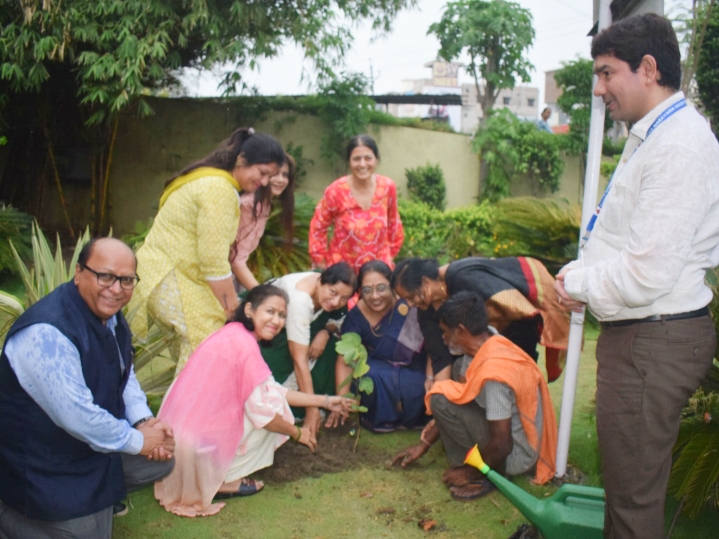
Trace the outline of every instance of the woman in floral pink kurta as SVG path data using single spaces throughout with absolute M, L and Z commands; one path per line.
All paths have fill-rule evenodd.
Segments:
M 404 231 L 398 210 L 396 185 L 391 179 L 374 173 L 379 156 L 376 144 L 370 137 L 364 135 L 353 138 L 349 145 L 347 155 L 352 174 L 335 180 L 326 190 L 318 205 L 310 225 L 309 242 L 309 252 L 315 267 L 324 268 L 342 260 L 346 261 L 357 271 L 365 262 L 378 259 L 393 267 L 393 259 L 400 251 L 404 238 Z M 334 232 L 328 246 L 328 229 L 333 226 Z

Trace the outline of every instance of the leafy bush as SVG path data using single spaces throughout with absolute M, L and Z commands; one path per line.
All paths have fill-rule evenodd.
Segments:
M 327 83 L 320 85 L 319 97 L 321 98 L 318 113 L 319 117 L 324 121 L 328 128 L 322 138 L 320 149 L 322 157 L 331 163 L 344 160 L 344 154 L 347 143 L 351 137 L 365 133 L 369 124 L 369 113 L 374 107 L 374 102 L 366 94 L 368 86 L 368 79 L 360 73 L 343 73 L 341 77 L 334 78 Z
M 495 243 L 494 256 L 529 256 L 541 260 L 551 272 L 556 271 L 567 263 L 576 258 L 581 217 L 581 208 L 577 205 L 570 205 L 567 201 L 561 202 L 555 200 L 526 197 L 504 199 L 495 205 L 495 219 L 492 227 Z
M 10 206 L 0 205 L 0 271 L 5 270 L 16 271 L 15 257 L 10 246 L 11 241 L 20 258 L 25 259 L 31 255 L 32 250 L 30 240 L 30 234 L 33 221 L 31 216 Z
M 428 163 L 426 166 L 422 166 L 412 169 L 405 169 L 405 173 L 407 178 L 407 187 L 412 199 L 421 201 L 433 208 L 442 211 L 446 208 L 446 187 L 443 172 L 439 164 L 435 165 Z
M 540 191 L 556 192 L 559 187 L 559 180 L 564 169 L 564 163 L 560 156 L 561 137 L 539 130 L 534 123 L 522 121 L 507 109 L 500 109 L 492 112 L 478 132 L 473 142 L 473 150 L 481 154 L 483 161 L 489 166 L 483 189 L 483 198 L 493 201 L 509 196 L 511 180 L 524 173 L 537 183 Z
M 582 58 L 563 63 L 563 68 L 557 71 L 554 76 L 558 87 L 563 91 L 557 101 L 559 108 L 569 116 L 570 129 L 568 134 L 559 138 L 564 149 L 571 154 L 583 156 L 587 151 L 591 113 L 591 105 L 593 85 L 593 61 Z M 605 132 L 609 130 L 613 124 L 606 110 L 605 118 Z
M 492 209 L 488 203 L 459 208 L 443 212 L 433 208 L 422 202 L 400 200 L 399 209 L 405 232 L 405 241 L 397 259 L 414 257 L 437 258 L 442 263 L 459 258 L 470 256 L 489 256 L 491 252 L 491 233 Z

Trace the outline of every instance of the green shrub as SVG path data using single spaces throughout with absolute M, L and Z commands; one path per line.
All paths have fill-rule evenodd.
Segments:
M 413 169 L 405 169 L 405 173 L 407 178 L 407 187 L 412 199 L 424 202 L 433 208 L 442 211 L 446 208 L 446 187 L 443 172 L 439 164 L 435 165 L 429 163 L 425 166 L 421 166 Z
M 490 202 L 484 201 L 479 204 L 453 209 L 446 212 L 445 216 L 449 223 L 450 232 L 447 241 L 448 254 L 450 259 L 455 259 L 473 256 L 491 257 L 493 245 L 492 238 L 492 224 L 495 212 Z
M 488 169 L 484 182 L 482 198 L 493 201 L 509 196 L 511 180 L 524 174 L 537 183 L 540 191 L 556 192 L 559 187 L 559 181 L 564 168 L 564 162 L 560 157 L 561 137 L 539 130 L 534 123 L 523 121 L 506 109 L 500 109 L 492 112 L 478 132 L 473 142 L 473 150 L 480 154 Z
M 450 231 L 443 212 L 433 208 L 421 201 L 410 201 L 399 199 L 399 210 L 405 233 L 405 239 L 401 250 L 397 258 L 422 257 L 429 258 L 446 259 L 446 241 L 449 235 Z
M 405 241 L 397 259 L 413 257 L 435 258 L 444 263 L 459 258 L 470 256 L 491 256 L 492 239 L 491 226 L 493 211 L 488 203 L 464 207 L 442 212 L 422 202 L 400 200 L 399 209 L 405 232 Z

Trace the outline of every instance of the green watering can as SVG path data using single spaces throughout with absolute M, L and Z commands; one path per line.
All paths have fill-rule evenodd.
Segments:
M 603 489 L 578 485 L 564 484 L 551 496 L 542 500 L 537 499 L 489 467 L 483 460 L 477 446 L 470 450 L 464 463 L 476 467 L 490 479 L 495 485 L 522 513 L 539 531 L 545 539 L 603 539 L 604 511 L 605 506 Z

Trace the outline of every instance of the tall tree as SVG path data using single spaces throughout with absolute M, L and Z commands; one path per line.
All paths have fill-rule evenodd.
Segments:
M 387 30 L 399 10 L 415 4 L 415 0 L 73 0 L 7 0 L 0 3 L 0 128 L 9 141 L 10 154 L 0 189 L 0 200 L 17 200 L 34 214 L 42 214 L 43 175 L 53 179 L 62 194 L 61 171 L 73 166 L 63 162 L 68 145 L 91 147 L 93 218 L 96 231 L 106 226 L 107 183 L 118 114 L 131 107 L 134 114 L 147 115 L 152 111 L 142 97 L 172 83 L 181 67 L 208 68 L 219 64 L 235 66 L 225 76 L 225 86 L 230 89 L 241 81 L 239 70 L 245 66 L 254 66 L 257 59 L 276 55 L 284 43 L 293 42 L 301 46 L 322 75 L 330 78 L 352 40 L 350 25 L 368 19 L 377 31 Z
M 587 150 L 591 111 L 591 106 L 593 86 L 593 61 L 588 59 L 578 59 L 563 63 L 563 67 L 554 74 L 556 84 L 563 91 L 556 102 L 559 108 L 569 116 L 570 124 L 565 146 L 569 153 L 582 156 Z
M 513 2 L 502 0 L 459 0 L 447 4 L 440 21 L 431 25 L 428 32 L 437 36 L 441 45 L 439 56 L 448 61 L 458 58 L 464 51 L 471 57 L 468 69 L 474 78 L 479 102 L 482 109 L 483 119 L 487 118 L 501 89 L 514 87 L 518 79 L 525 83 L 531 81 L 529 72 L 535 68 L 525 55 L 532 44 L 535 36 L 530 11 Z
M 717 0 L 692 0 L 691 8 L 682 8 L 683 13 L 673 21 L 679 38 L 686 46 L 686 57 L 683 63 L 681 84 L 680 88 L 685 94 L 689 94 L 696 88 L 692 85 L 702 53 L 703 46 L 708 24 L 717 5 Z
M 706 23 L 703 44 L 699 56 L 695 76 L 700 100 L 707 115 L 711 118 L 713 132 L 719 135 L 719 11 L 719 7 L 715 7 L 710 13 Z

